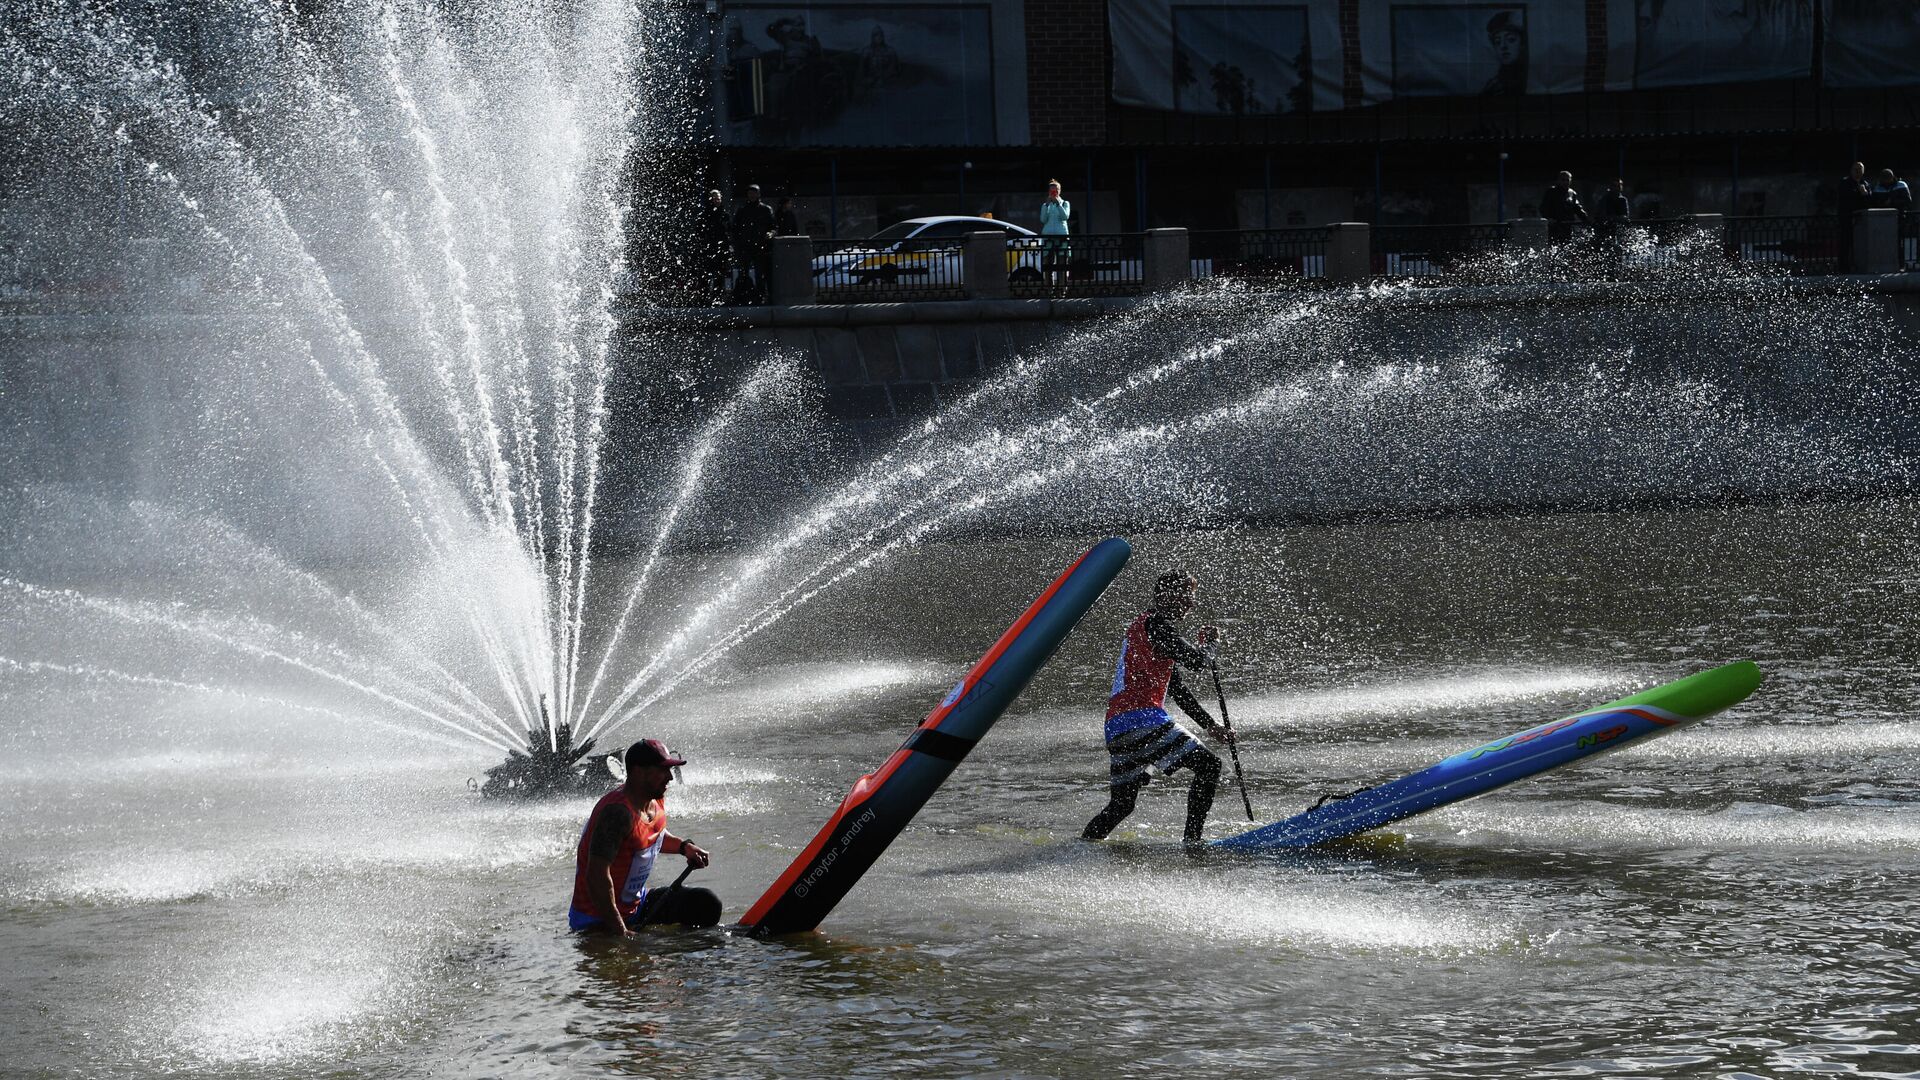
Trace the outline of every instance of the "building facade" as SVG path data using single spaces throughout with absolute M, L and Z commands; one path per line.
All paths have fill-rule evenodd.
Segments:
M 856 237 L 907 216 L 982 212 L 1032 226 L 1045 181 L 1060 179 L 1084 232 L 1116 232 L 1171 225 L 1200 229 L 1278 228 L 1353 219 L 1382 225 L 1493 221 L 1531 215 L 1555 171 L 1570 170 L 1588 201 L 1615 176 L 1625 179 L 1638 218 L 1709 212 L 1745 216 L 1831 213 L 1836 182 L 1853 159 L 1903 175 L 1920 166 L 1920 5 L 1841 0 L 1551 0 L 1478 4 L 1447 0 L 1301 0 L 1293 3 L 1157 0 L 841 0 L 825 3 L 710 2 L 703 20 L 718 181 L 794 194 L 805 230 L 818 236 Z

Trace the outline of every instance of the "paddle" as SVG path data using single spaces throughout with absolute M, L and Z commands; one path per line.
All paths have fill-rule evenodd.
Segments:
M 1243 801 L 1250 823 L 1256 821 L 1246 789 L 1243 773 L 1235 742 L 1229 736 L 1228 745 L 1237 783 L 1242 793 Z M 1221 721 L 1223 729 L 1231 736 L 1232 730 L 1225 698 L 1217 667 L 1212 670 L 1217 697 L 1221 712 Z
M 668 890 L 678 889 L 687 877 L 692 873 L 695 868 L 689 863 L 672 883 L 668 886 Z

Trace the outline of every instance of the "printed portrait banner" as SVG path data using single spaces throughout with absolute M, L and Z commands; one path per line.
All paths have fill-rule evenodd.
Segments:
M 1827 86 L 1852 88 L 1920 85 L 1920 4 L 1887 0 L 1826 0 L 1822 82 Z
M 1811 73 L 1814 31 L 1813 0 L 1635 0 L 1635 87 L 1656 88 L 1808 77 Z
M 1113 66 L 1113 99 L 1120 104 L 1191 114 L 1267 116 L 1341 107 L 1338 0 L 1312 0 L 1306 3 L 1184 3 L 1171 0 L 1110 0 L 1108 10 Z
M 983 6 L 760 6 L 730 3 L 725 7 L 720 58 L 726 98 L 726 140 L 734 145 L 831 146 L 989 145 L 996 141 L 990 8 Z
M 1456 2 L 1406 2 L 1363 6 L 1361 23 L 1362 83 L 1364 99 L 1371 104 L 1397 97 L 1465 96 L 1502 96 L 1580 92 L 1584 87 L 1587 42 L 1584 4 L 1578 0 L 1537 0 L 1501 3 L 1462 3 Z

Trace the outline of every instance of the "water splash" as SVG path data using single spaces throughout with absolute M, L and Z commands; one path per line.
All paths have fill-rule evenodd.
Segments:
M 1903 487 L 1913 473 L 1887 418 L 1906 417 L 1900 342 L 1869 301 L 1721 266 L 1695 236 L 1634 243 L 1628 262 L 1657 289 L 1575 284 L 1551 253 L 1490 255 L 1461 279 L 1499 284 L 1468 305 L 1408 284 L 1280 295 L 1222 283 L 1162 297 L 1025 354 L 900 432 L 870 460 L 791 452 L 819 422 L 809 377 L 794 358 L 735 357 L 621 320 L 629 249 L 670 250 L 675 232 L 635 219 L 678 198 L 667 177 L 688 116 L 650 55 L 675 37 L 656 12 L 613 0 L 448 7 L 421 0 L 353 0 L 318 11 L 224 0 L 189 11 L 119 11 L 50 0 L 0 29 L 0 118 L 38 174 L 65 182 L 33 189 L 55 240 L 38 271 L 58 282 L 89 261 L 148 269 L 110 292 L 135 337 L 191 333 L 184 349 L 101 346 L 135 405 L 94 389 L 102 413 L 9 430 L 7 463 L 38 482 L 12 504 L 45 519 L 9 531 L 4 576 L 58 628 L 0 615 L 38 677 L 171 680 L 169 686 L 273 695 L 265 666 L 304 688 L 332 684 L 330 711 L 451 732 L 482 745 L 614 732 L 812 603 L 930 540 L 982 532 L 1198 525 L 1364 513 L 1612 505 L 1641 498 L 1743 498 Z M 54 447 L 119 431 L 129 458 L 65 480 Z M 110 522 L 120 542 L 44 559 L 87 522 Z M 633 567 L 608 566 L 609 544 L 637 551 Z

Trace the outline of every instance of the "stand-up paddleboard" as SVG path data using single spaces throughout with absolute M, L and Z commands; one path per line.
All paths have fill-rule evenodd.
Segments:
M 1449 757 L 1417 773 L 1325 803 L 1292 818 L 1214 842 L 1215 846 L 1241 850 L 1269 850 L 1302 848 L 1384 826 L 1422 812 L 1478 796 L 1505 785 L 1696 722 L 1745 700 L 1759 684 L 1762 675 L 1754 663 L 1742 661 L 1706 671 L 1626 697 L 1598 708 L 1547 723 Z
M 741 926 L 757 933 L 780 934 L 814 929 L 863 876 L 1054 652 L 1128 561 L 1132 548 L 1122 539 L 1110 538 L 1094 546 L 1053 582 L 1009 628 L 878 771 L 861 777 L 825 826 L 742 919 Z

